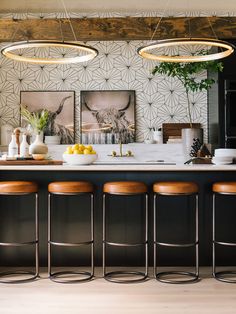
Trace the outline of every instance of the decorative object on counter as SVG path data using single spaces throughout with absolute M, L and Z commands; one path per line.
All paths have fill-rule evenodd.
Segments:
M 34 113 L 40 113 L 46 110 L 48 113 L 48 119 L 47 123 L 44 128 L 44 136 L 54 136 L 56 135 L 61 137 L 61 144 L 72 144 L 75 142 L 74 119 L 75 104 L 74 103 L 75 95 L 74 91 L 21 91 L 21 104 L 29 110 Z M 46 141 L 50 141 L 48 137 Z
M 98 156 L 97 156 L 96 152 L 91 145 L 85 146 L 83 144 L 79 144 L 77 143 L 72 146 L 68 146 L 66 150 L 63 155 L 63 160 L 67 163 L 71 165 L 87 165 L 92 163 L 96 160 Z
M 8 150 L 8 156 L 11 157 L 15 157 L 18 153 L 18 146 L 16 142 L 16 135 L 13 133 L 12 132 L 11 138 L 11 142 L 9 143 Z
M 7 58 L 17 61 L 24 62 L 40 64 L 68 64 L 88 61 L 93 59 L 98 55 L 98 51 L 95 48 L 79 43 L 73 26 L 71 22 L 71 19 L 66 8 L 64 0 L 61 0 L 62 8 L 63 8 L 66 19 L 69 23 L 71 32 L 73 37 L 73 42 L 69 41 L 65 41 L 64 36 L 63 28 L 60 19 L 60 32 L 62 37 L 61 41 L 56 41 L 51 39 L 43 40 L 30 40 L 31 31 L 30 33 L 25 30 L 20 29 L 20 24 L 16 28 L 13 33 L 13 37 L 11 39 L 12 43 L 3 46 L 1 50 L 1 54 Z M 48 48 L 49 52 L 52 49 L 61 49 L 60 58 L 56 53 L 56 57 L 49 53 L 45 56 L 45 48 Z M 18 42 L 14 40 L 19 31 L 21 35 L 25 35 L 25 41 L 18 41 Z M 25 49 L 31 49 L 35 47 L 35 54 L 31 55 Z
M 17 153 L 19 156 L 20 152 L 20 142 L 21 128 L 16 128 L 14 131 L 15 136 L 16 134 L 16 143 L 18 148 Z
M 193 144 L 191 146 L 190 156 L 193 157 L 197 157 L 198 155 L 198 153 L 200 149 L 202 146 L 202 144 L 198 137 L 197 138 L 193 138 Z
M 27 135 L 24 133 L 22 136 L 22 141 L 20 145 L 20 157 L 28 157 L 29 155 L 29 145 L 27 141 Z
M 186 158 L 190 157 L 188 156 L 195 157 L 197 156 L 197 152 L 200 148 L 203 143 L 203 129 L 199 128 L 190 128 L 188 129 L 182 129 L 182 135 L 183 151 L 185 158 Z M 194 151 L 195 155 L 193 155 L 193 153 Z
M 135 91 L 129 90 L 123 90 L 121 91 L 81 91 L 81 137 L 84 144 L 118 144 L 121 140 L 123 144 L 133 142 L 135 141 Z
M 212 160 L 211 156 L 207 157 L 195 157 L 188 160 L 183 164 L 212 164 Z
M 49 113 L 47 110 L 43 110 L 40 112 L 31 112 L 26 108 L 23 106 L 21 106 L 21 114 L 23 119 L 31 125 L 36 135 L 35 141 L 29 146 L 29 153 L 32 154 L 47 154 L 48 150 L 48 149 L 47 145 L 43 143 L 41 139 L 40 134 L 46 127 L 48 123 L 49 117 Z
M 48 148 L 46 144 L 42 142 L 42 141 L 39 134 L 37 134 L 36 137 L 35 141 L 29 146 L 29 153 L 32 154 L 47 154 L 48 150 Z
M 162 144 L 163 142 L 163 133 L 161 128 L 156 129 L 155 127 L 153 130 L 153 139 L 156 144 Z
M 3 124 L 2 126 L 1 124 L 1 145 L 4 146 L 8 146 L 11 140 L 11 136 L 13 132 L 14 129 L 12 125 L 7 124 Z
M 203 144 L 200 148 L 197 153 L 197 157 L 209 157 L 207 156 L 211 157 L 212 155 L 209 146 L 212 146 L 209 144 Z
M 212 160 L 212 156 L 206 144 L 201 145 L 201 141 L 200 143 L 199 139 L 194 139 L 194 144 L 192 145 L 192 149 L 190 155 L 192 158 L 185 162 L 185 164 L 191 164 L 189 163 L 196 164 L 212 164 L 213 158 Z
M 212 160 L 214 164 L 221 165 L 227 164 L 231 164 L 235 162 L 236 160 L 236 149 L 224 149 L 219 148 L 221 149 L 215 149 L 215 155 Z

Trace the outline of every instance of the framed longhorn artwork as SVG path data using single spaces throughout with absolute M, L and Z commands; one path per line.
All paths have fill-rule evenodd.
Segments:
M 47 109 L 49 112 L 49 117 L 47 125 L 44 131 L 44 136 L 50 137 L 53 136 L 60 136 L 60 144 L 71 144 L 75 142 L 75 132 L 74 128 L 75 122 L 75 92 L 73 91 L 21 91 L 20 96 L 20 103 L 30 111 L 40 113 L 43 109 Z M 22 119 L 21 123 L 22 127 L 28 127 Z
M 114 91 L 95 91 L 81 91 L 81 117 L 80 126 L 81 142 L 84 144 L 101 144 L 130 143 L 135 141 L 136 120 L 135 117 L 135 91 L 130 90 Z

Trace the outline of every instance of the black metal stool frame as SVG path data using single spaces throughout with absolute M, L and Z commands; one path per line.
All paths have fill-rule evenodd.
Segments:
M 236 280 L 234 279 L 227 278 L 227 275 L 236 275 L 236 271 L 222 271 L 216 272 L 216 252 L 215 247 L 216 245 L 227 246 L 236 247 L 236 243 L 228 242 L 216 241 L 216 216 L 216 195 L 229 195 L 236 196 L 236 193 L 226 193 L 214 192 L 213 195 L 213 231 L 212 250 L 213 253 L 212 258 L 212 274 L 214 278 L 220 281 L 228 283 L 236 283 Z
M 35 238 L 33 241 L 21 242 L 0 242 L 0 248 L 1 246 L 10 247 L 22 247 L 35 245 L 35 272 L 26 270 L 26 271 L 21 270 L 17 271 L 8 271 L 0 272 L 0 283 L 14 284 L 23 283 L 35 280 L 39 277 L 39 234 L 38 219 L 39 221 L 38 212 L 38 193 L 12 193 L 14 192 L 8 193 L 2 193 L 1 191 L 0 195 L 7 195 L 11 196 L 16 195 L 14 196 L 20 195 L 18 196 L 34 194 L 35 198 Z M 23 275 L 30 276 L 29 278 L 21 279 L 3 279 L 13 275 Z
M 54 193 L 48 193 L 48 275 L 51 280 L 58 283 L 78 283 L 88 281 L 94 278 L 94 193 L 87 192 L 85 193 L 58 193 L 52 192 Z M 91 237 L 89 241 L 83 242 L 74 243 L 64 242 L 58 242 L 52 241 L 51 236 L 52 227 L 51 226 L 51 203 L 53 195 L 61 195 L 65 196 L 76 195 L 81 195 L 84 194 L 90 195 L 90 211 L 91 223 L 90 227 L 91 227 L 90 231 Z M 91 245 L 91 272 L 83 271 L 68 271 L 52 272 L 51 257 L 51 246 L 70 247 L 74 247 Z M 78 275 L 85 276 L 85 278 L 79 279 L 72 279 L 66 280 L 60 278 L 66 275 Z
M 191 283 L 195 282 L 199 280 L 199 238 L 198 240 L 199 234 L 199 228 L 198 205 L 198 193 L 184 193 L 178 194 L 170 193 L 154 193 L 154 277 L 159 281 L 164 283 L 177 284 L 182 284 Z M 195 196 L 195 243 L 184 243 L 186 244 L 172 243 L 158 242 L 157 239 L 156 221 L 157 211 L 157 195 L 170 196 Z M 195 272 L 179 271 L 171 271 L 161 272 L 157 273 L 157 246 L 173 247 L 178 248 L 184 248 L 195 247 Z M 179 275 L 183 276 L 190 277 L 190 279 L 182 280 L 174 280 L 165 278 L 170 275 Z
M 103 242 L 102 240 L 103 246 L 103 278 L 110 282 L 127 284 L 132 283 L 142 282 L 148 278 L 148 193 L 136 193 L 132 194 L 120 193 L 103 193 Z M 142 243 L 120 243 L 107 241 L 106 236 L 106 197 L 109 195 L 132 196 L 139 195 L 142 194 L 145 196 L 145 241 Z M 132 247 L 145 246 L 145 272 L 139 271 L 124 271 L 126 270 L 106 272 L 106 266 L 107 268 L 106 261 L 107 246 L 128 247 Z M 137 276 L 141 278 L 129 279 L 119 279 L 116 277 L 123 276 L 121 275 L 128 276 Z

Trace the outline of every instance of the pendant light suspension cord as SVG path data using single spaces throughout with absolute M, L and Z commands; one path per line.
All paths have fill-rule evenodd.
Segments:
M 157 31 L 164 16 L 166 12 L 169 5 L 170 0 L 167 0 L 164 10 L 163 9 L 162 14 L 158 21 L 153 33 L 150 40 L 152 41 Z
M 64 0 L 61 0 L 61 3 L 65 12 L 66 19 L 68 20 L 70 27 L 72 33 L 75 41 L 77 41 L 77 38 L 72 24 L 71 19 L 69 15 L 66 7 L 65 4 Z

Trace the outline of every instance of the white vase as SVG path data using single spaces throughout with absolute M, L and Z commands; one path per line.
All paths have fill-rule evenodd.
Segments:
M 185 158 L 189 159 L 189 158 L 194 156 L 190 156 L 190 155 L 192 148 L 193 142 L 194 144 L 194 139 L 198 139 L 202 145 L 203 143 L 203 129 L 199 128 L 185 128 L 181 130 L 182 138 L 183 151 Z
M 46 144 L 45 145 L 41 139 L 39 134 L 37 134 L 35 140 L 29 147 L 29 153 L 32 154 L 47 154 L 48 150 L 48 148 Z

